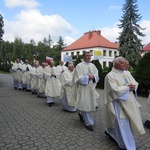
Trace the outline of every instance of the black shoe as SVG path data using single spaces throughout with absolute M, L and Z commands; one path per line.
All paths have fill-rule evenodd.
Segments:
M 17 87 L 14 87 L 15 90 L 17 90 Z
M 25 91 L 30 92 L 32 91 L 28 89 Z
M 77 111 L 68 111 L 70 110 L 63 109 L 65 112 L 74 113 Z
M 96 111 L 98 110 L 98 106 L 95 107 Z
M 32 91 L 33 96 L 34 94 L 38 94 L 36 92 Z
M 78 113 L 80 120 L 80 121 L 84 123 L 83 116 L 79 113 Z
M 52 103 L 48 103 L 49 108 L 50 107 L 54 105 L 54 102 L 50 102 Z
M 150 129 L 150 121 L 148 120 L 147 119 L 144 123 L 144 126 L 149 129 Z
M 22 91 L 27 91 L 27 89 L 26 88 L 22 88 Z
M 91 131 L 94 131 L 93 126 L 94 125 L 87 126 L 85 125 L 86 128 Z

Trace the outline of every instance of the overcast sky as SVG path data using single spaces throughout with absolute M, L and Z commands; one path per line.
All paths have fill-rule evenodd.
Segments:
M 65 42 L 68 46 L 70 44 L 82 36 L 86 32 L 93 30 L 101 30 L 101 34 L 110 41 L 113 42 L 117 41 L 116 38 L 118 38 L 120 30 L 117 25 L 123 14 L 122 9 L 123 4 L 125 4 L 125 0 L 0 0 L 0 13 L 3 17 L 4 23 L 4 30 L 5 32 L 2 38 L 6 41 L 14 41 L 14 38 L 17 37 L 21 38 L 25 43 L 29 43 L 32 38 L 36 43 L 43 40 L 45 36 L 47 39 L 50 34 L 51 38 L 54 43 L 56 43 L 61 35 Z M 150 16 L 148 12 L 150 4 L 150 0 L 137 0 L 138 8 L 139 9 L 138 13 L 141 14 L 142 18 L 138 23 L 141 27 L 146 28 L 143 32 L 146 36 L 142 38 L 142 44 L 147 45 L 150 41 Z

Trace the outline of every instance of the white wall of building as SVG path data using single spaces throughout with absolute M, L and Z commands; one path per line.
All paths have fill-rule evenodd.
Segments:
M 102 47 L 95 47 L 93 48 L 81 49 L 69 51 L 65 51 L 61 52 L 61 60 L 64 60 L 64 54 L 68 55 L 69 56 L 73 56 L 71 55 L 76 56 L 77 54 L 82 55 L 83 55 L 83 52 L 86 51 L 91 51 L 92 53 L 92 61 L 94 58 L 94 51 L 101 51 L 102 56 L 101 57 L 99 60 L 102 66 L 102 68 L 107 67 L 109 67 L 110 64 L 113 60 L 119 53 L 117 50 L 117 49 L 106 48 Z

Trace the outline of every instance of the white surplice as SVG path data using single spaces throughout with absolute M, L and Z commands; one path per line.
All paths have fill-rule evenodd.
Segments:
M 74 71 L 72 72 L 68 69 L 66 69 L 61 75 L 61 86 L 62 84 L 61 93 L 61 101 L 64 109 L 70 111 L 76 111 L 75 102 L 75 101 L 72 89 L 72 80 Z
M 76 108 L 79 110 L 81 115 L 82 115 L 86 126 L 89 126 L 94 124 L 94 120 L 93 117 L 92 112 L 96 110 L 96 106 L 97 106 L 96 100 L 99 96 L 99 95 L 95 89 L 98 81 L 99 81 L 98 72 L 98 71 L 94 64 L 90 63 L 85 63 L 87 62 L 83 61 L 76 66 L 73 78 L 73 91 L 75 99 L 76 104 Z M 89 80 L 89 74 L 93 74 L 94 75 L 94 79 L 93 80 Z
M 104 101 L 106 108 L 106 127 L 107 127 L 106 131 L 115 139 L 118 144 L 120 148 L 125 148 L 128 150 L 135 150 L 136 148 L 134 137 L 133 135 L 135 134 L 139 134 L 141 135 L 145 133 L 145 130 L 144 130 L 142 121 L 139 108 L 139 104 L 138 104 L 132 91 L 129 91 L 129 87 L 126 85 L 131 84 L 131 83 L 130 79 L 124 71 L 120 71 L 115 69 L 116 68 L 112 68 L 112 71 L 106 75 L 105 80 L 105 84 L 104 88 L 105 94 L 105 103 Z
M 57 67 L 53 66 L 54 67 L 47 66 L 46 68 L 45 66 L 44 73 L 44 77 L 46 81 L 45 92 L 46 97 L 47 95 L 47 101 L 48 99 L 47 103 L 49 102 L 53 102 L 53 99 L 52 98 L 56 97 L 60 97 L 61 87 L 61 83 L 58 78 L 59 74 L 59 69 L 58 71 Z M 50 75 L 55 74 L 55 78 L 53 75 L 53 77 Z

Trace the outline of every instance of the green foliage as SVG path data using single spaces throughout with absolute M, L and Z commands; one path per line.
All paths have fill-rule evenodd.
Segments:
M 91 64 L 92 62 L 96 67 L 98 70 L 99 82 L 97 84 L 98 89 L 99 88 L 103 88 L 104 82 L 103 84 L 102 74 L 103 72 L 102 67 L 99 61 L 100 60 L 92 60 Z
M 24 44 L 21 38 L 16 37 L 13 44 L 13 52 L 12 50 L 13 54 L 13 59 L 14 61 L 17 57 L 18 58 L 22 59 L 24 55 L 25 51 L 24 50 Z
M 138 11 L 138 5 L 136 4 L 137 0 L 126 0 L 126 3 L 124 4 L 122 9 L 124 14 L 123 13 L 122 19 L 120 19 L 121 24 L 119 26 L 118 24 L 119 28 L 122 28 L 122 32 L 120 33 L 119 40 L 119 48 L 120 56 L 122 56 L 128 60 L 133 67 L 137 66 L 138 63 L 141 58 L 139 51 L 143 48 L 143 45 L 141 44 L 141 40 L 137 37 L 142 36 L 142 37 L 145 36 L 140 30 L 144 30 L 136 23 L 142 19 L 141 15 L 137 13 Z
M 144 94 L 148 95 L 148 90 L 150 90 L 150 53 L 147 53 L 147 55 L 146 53 L 140 61 L 135 73 L 135 78 L 139 84 L 139 87 L 138 92 Z
M 91 64 L 92 63 L 95 65 L 99 72 L 99 76 L 102 72 L 102 67 L 99 61 L 100 60 L 92 60 Z
M 34 40 L 32 39 L 31 38 L 30 43 L 24 43 L 21 38 L 17 37 L 15 38 L 14 42 L 11 42 L 11 43 L 7 41 L 6 42 L 2 40 L 1 42 L 0 40 L 0 70 L 10 70 L 8 69 L 12 66 L 8 66 L 9 63 L 13 61 L 14 62 L 16 58 L 19 58 L 23 60 L 28 59 L 31 65 L 33 65 L 33 61 L 34 59 L 39 60 L 40 63 L 44 62 L 46 58 L 46 56 L 49 56 L 53 58 L 55 62 L 55 65 L 58 65 L 60 60 L 61 60 L 61 52 L 62 50 L 65 46 L 64 42 L 61 36 L 59 38 L 57 44 L 52 46 L 52 41 L 50 35 L 49 35 L 48 39 L 44 38 L 43 41 L 39 41 L 37 45 L 36 45 Z
M 70 62 L 66 62 L 65 66 L 68 67 L 69 63 Z
M 3 30 L 4 24 L 4 23 L 2 15 L 0 13 L 0 40 L 1 42 L 4 32 L 4 28 Z
M 65 46 L 64 42 L 61 36 L 60 36 L 58 41 L 56 45 L 53 46 L 52 51 L 52 56 L 55 62 L 55 65 L 59 65 L 59 61 L 61 60 L 61 52 L 62 50 Z
M 81 62 L 82 62 L 81 59 L 81 57 L 78 57 L 75 62 L 74 64 L 75 68 L 77 64 Z

